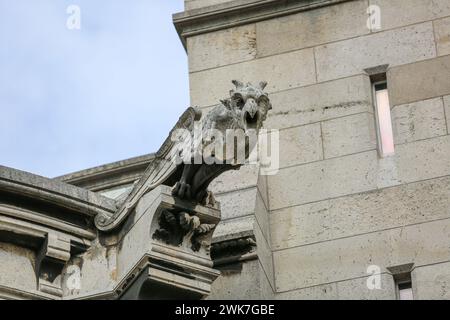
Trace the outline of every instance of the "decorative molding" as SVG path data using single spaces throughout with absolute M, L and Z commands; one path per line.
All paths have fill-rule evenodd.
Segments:
M 275 18 L 300 12 L 344 2 L 352 1 L 354 0 L 283 0 L 262 0 L 256 1 L 240 0 L 236 0 L 220 4 L 173 14 L 173 23 L 186 50 L 186 38 L 205 33 L 236 27 L 242 25 Z
M 5 286 L 0 285 L 0 299 L 15 300 L 56 300 L 60 298 L 42 292 L 36 291 L 31 291 L 31 292 Z
M 204 238 L 210 234 L 210 238 L 216 225 L 214 224 L 201 223 L 201 222 L 198 216 L 189 214 L 189 213 L 177 210 L 170 210 L 164 209 L 161 214 L 159 220 L 159 229 L 156 230 L 153 235 L 153 239 L 162 241 L 167 244 L 174 246 L 181 246 L 185 242 L 190 243 L 191 249 L 195 252 L 199 251 L 201 246 L 205 246 L 206 251 L 209 253 L 209 245 L 210 241 L 205 242 Z
M 65 264 L 69 261 L 71 256 L 70 251 L 71 248 L 70 239 L 58 234 L 48 233 L 46 237 L 45 241 L 36 259 L 36 271 L 38 279 L 38 287 L 39 291 L 52 295 L 62 297 L 62 293 L 61 274 Z
M 1 214 L 2 215 L 27 221 L 33 224 L 37 224 L 34 226 L 30 225 L 30 228 L 39 229 L 45 230 L 39 226 L 44 226 L 48 228 L 45 232 L 48 232 L 53 229 L 75 236 L 78 241 L 82 242 L 86 242 L 85 238 L 86 240 L 92 240 L 96 238 L 96 232 L 93 230 L 88 230 L 74 225 L 70 223 L 66 223 L 57 219 L 52 218 L 36 212 L 26 209 L 10 205 L 0 203 L 0 226 L 2 222 Z
M 218 266 L 235 262 L 253 259 L 257 259 L 256 250 L 257 244 L 254 236 L 245 237 L 218 242 L 212 244 L 211 251 L 211 256 L 214 262 L 214 266 Z
M 27 243 L 29 247 L 36 248 L 37 244 L 41 242 L 46 238 L 47 234 L 51 233 L 59 235 L 69 238 L 73 246 L 80 248 L 85 249 L 91 245 L 91 236 L 87 237 L 81 237 L 70 233 L 60 232 L 46 226 L 41 225 L 32 221 L 30 222 L 24 221 L 20 219 L 13 217 L 4 216 L 0 213 L 0 231 L 11 233 L 15 235 L 15 239 L 20 242 L 22 238 L 25 239 L 35 239 L 35 243 Z
M 6 192 L 11 194 L 15 194 L 21 197 L 26 197 L 35 200 L 56 205 L 76 212 L 85 216 L 92 217 L 101 214 L 108 216 L 112 215 L 117 209 L 115 201 L 87 190 L 76 187 L 62 182 L 46 178 L 29 173 L 2 166 L 0 166 L 0 192 Z

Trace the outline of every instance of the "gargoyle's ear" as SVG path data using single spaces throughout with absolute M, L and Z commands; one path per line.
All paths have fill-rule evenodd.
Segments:
M 232 80 L 232 82 L 236 87 L 238 89 L 242 88 L 244 85 L 241 81 L 236 80 Z
M 272 110 L 273 108 L 271 103 L 269 103 L 268 110 Z
M 231 101 L 228 99 L 224 99 L 226 100 L 220 100 L 220 101 L 226 108 L 230 109 L 231 107 Z
M 268 83 L 265 81 L 261 81 L 259 84 L 260 89 L 263 90 L 264 90 Z

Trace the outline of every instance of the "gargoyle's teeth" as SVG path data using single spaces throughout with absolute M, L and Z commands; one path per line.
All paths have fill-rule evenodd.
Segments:
M 258 120 L 258 114 L 255 114 L 253 118 L 250 114 L 251 113 L 246 112 L 244 116 L 244 120 L 247 128 L 256 128 Z

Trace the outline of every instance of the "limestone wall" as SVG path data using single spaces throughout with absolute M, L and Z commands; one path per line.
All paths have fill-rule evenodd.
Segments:
M 446 267 L 450 260 L 448 245 L 450 236 L 450 51 L 450 2 L 445 0 L 355 0 L 239 25 L 229 28 L 187 37 L 190 77 L 191 103 L 207 109 L 226 96 L 232 79 L 257 82 L 267 80 L 273 107 L 265 127 L 280 129 L 280 172 L 274 176 L 258 178 L 258 173 L 252 167 L 225 174 L 213 186 L 223 207 L 222 235 L 235 233 L 252 226 L 258 243 L 258 260 L 267 280 L 266 290 L 275 292 L 278 298 L 395 299 L 394 279 L 386 267 L 414 263 L 413 286 L 415 298 L 448 298 L 450 282 Z M 389 63 L 388 78 L 396 152 L 394 156 L 382 159 L 378 154 L 371 83 L 364 69 Z M 382 290 L 369 290 L 366 285 L 367 269 L 371 265 L 379 265 L 382 271 Z M 366 26 L 368 5 L 378 5 L 381 10 L 381 30 L 370 31 Z M 228 287 L 221 281 L 212 297 L 228 297 L 238 284 L 235 275 L 228 275 Z M 185 3 L 192 8 L 225 1 L 190 0 Z M 253 265 L 243 268 L 241 272 L 254 272 Z M 263 208 L 256 208 L 259 196 Z M 249 275 L 242 275 L 243 282 L 247 281 Z

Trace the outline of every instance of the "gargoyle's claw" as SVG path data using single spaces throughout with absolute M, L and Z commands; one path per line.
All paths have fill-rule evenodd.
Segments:
M 172 190 L 172 194 L 173 196 L 177 196 L 178 194 L 178 192 L 180 188 L 180 184 L 178 181 Z
M 189 184 L 182 182 L 177 182 L 173 190 L 172 191 L 172 195 L 176 196 L 181 199 L 190 199 L 191 197 L 191 187 Z

